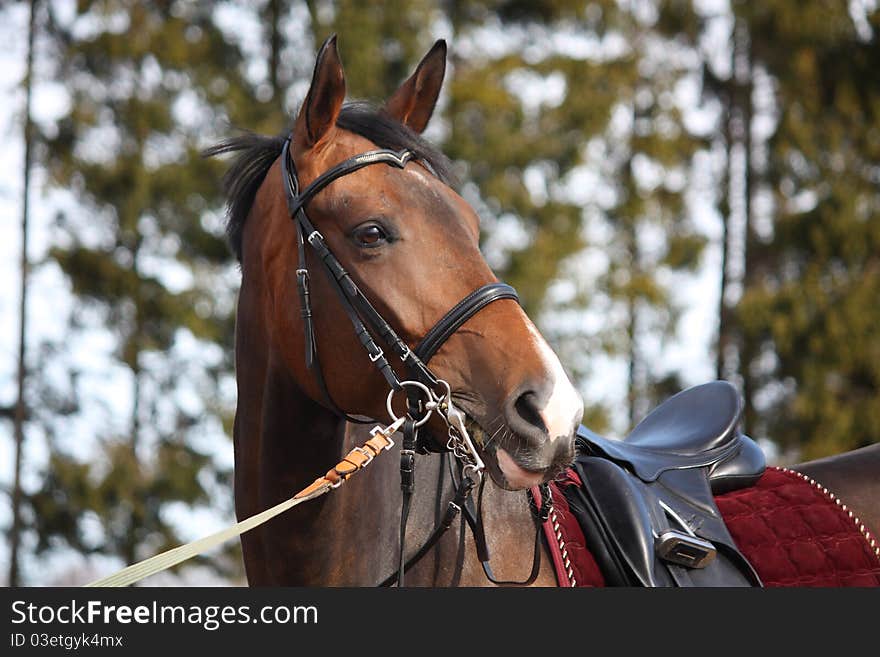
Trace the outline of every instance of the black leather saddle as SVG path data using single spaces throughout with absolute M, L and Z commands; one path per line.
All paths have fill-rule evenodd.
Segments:
M 761 586 L 760 579 L 735 545 L 714 502 L 714 495 L 754 484 L 765 471 L 765 457 L 756 443 L 737 429 L 743 407 L 737 390 L 728 382 L 716 381 L 687 389 L 659 405 L 622 441 L 603 437 L 581 426 L 577 433 L 578 454 L 573 466 L 584 485 L 564 488 L 565 495 L 584 532 L 588 549 L 594 554 L 609 586 Z

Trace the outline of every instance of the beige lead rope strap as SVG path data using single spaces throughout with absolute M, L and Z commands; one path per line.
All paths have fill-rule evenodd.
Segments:
M 293 497 L 273 507 L 223 530 L 192 542 L 167 551 L 125 568 L 111 575 L 85 585 L 89 587 L 120 587 L 127 586 L 178 564 L 248 531 L 298 504 L 315 498 L 329 491 L 331 487 L 329 483 L 325 484 L 306 497 Z
M 383 430 L 378 425 L 370 432 L 374 435 L 361 447 L 355 447 L 332 469 L 292 497 L 258 514 L 239 522 L 228 528 L 192 542 L 167 551 L 125 568 L 111 575 L 84 585 L 88 587 L 118 587 L 127 586 L 185 561 L 258 526 L 301 503 L 317 498 L 342 484 L 350 477 L 367 466 L 374 458 L 394 445 L 390 437 L 405 421 L 401 417 Z

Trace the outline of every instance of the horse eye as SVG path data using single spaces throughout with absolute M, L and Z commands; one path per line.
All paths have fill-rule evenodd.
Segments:
M 387 236 L 384 230 L 378 225 L 372 224 L 358 229 L 355 233 L 354 237 L 361 246 L 372 247 L 378 246 L 387 241 Z

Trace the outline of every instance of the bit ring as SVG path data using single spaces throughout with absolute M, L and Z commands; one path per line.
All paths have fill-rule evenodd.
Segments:
M 424 393 L 428 402 L 434 402 L 438 401 L 434 393 L 426 386 L 418 381 L 408 380 L 400 383 L 401 388 L 408 386 L 416 387 Z M 386 409 L 393 422 L 400 419 L 394 412 L 392 406 L 392 402 L 395 389 L 391 389 L 388 394 L 386 401 Z M 415 427 L 420 427 L 426 423 L 434 411 L 434 407 L 426 409 L 426 413 L 424 417 L 415 422 Z

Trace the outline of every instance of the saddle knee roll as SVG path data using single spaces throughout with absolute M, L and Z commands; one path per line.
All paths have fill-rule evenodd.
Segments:
M 766 468 L 766 458 L 764 453 L 754 440 L 742 433 L 738 438 L 739 448 L 735 453 L 709 467 L 708 476 L 712 492 L 716 495 L 751 486 L 755 484 L 762 476 Z

